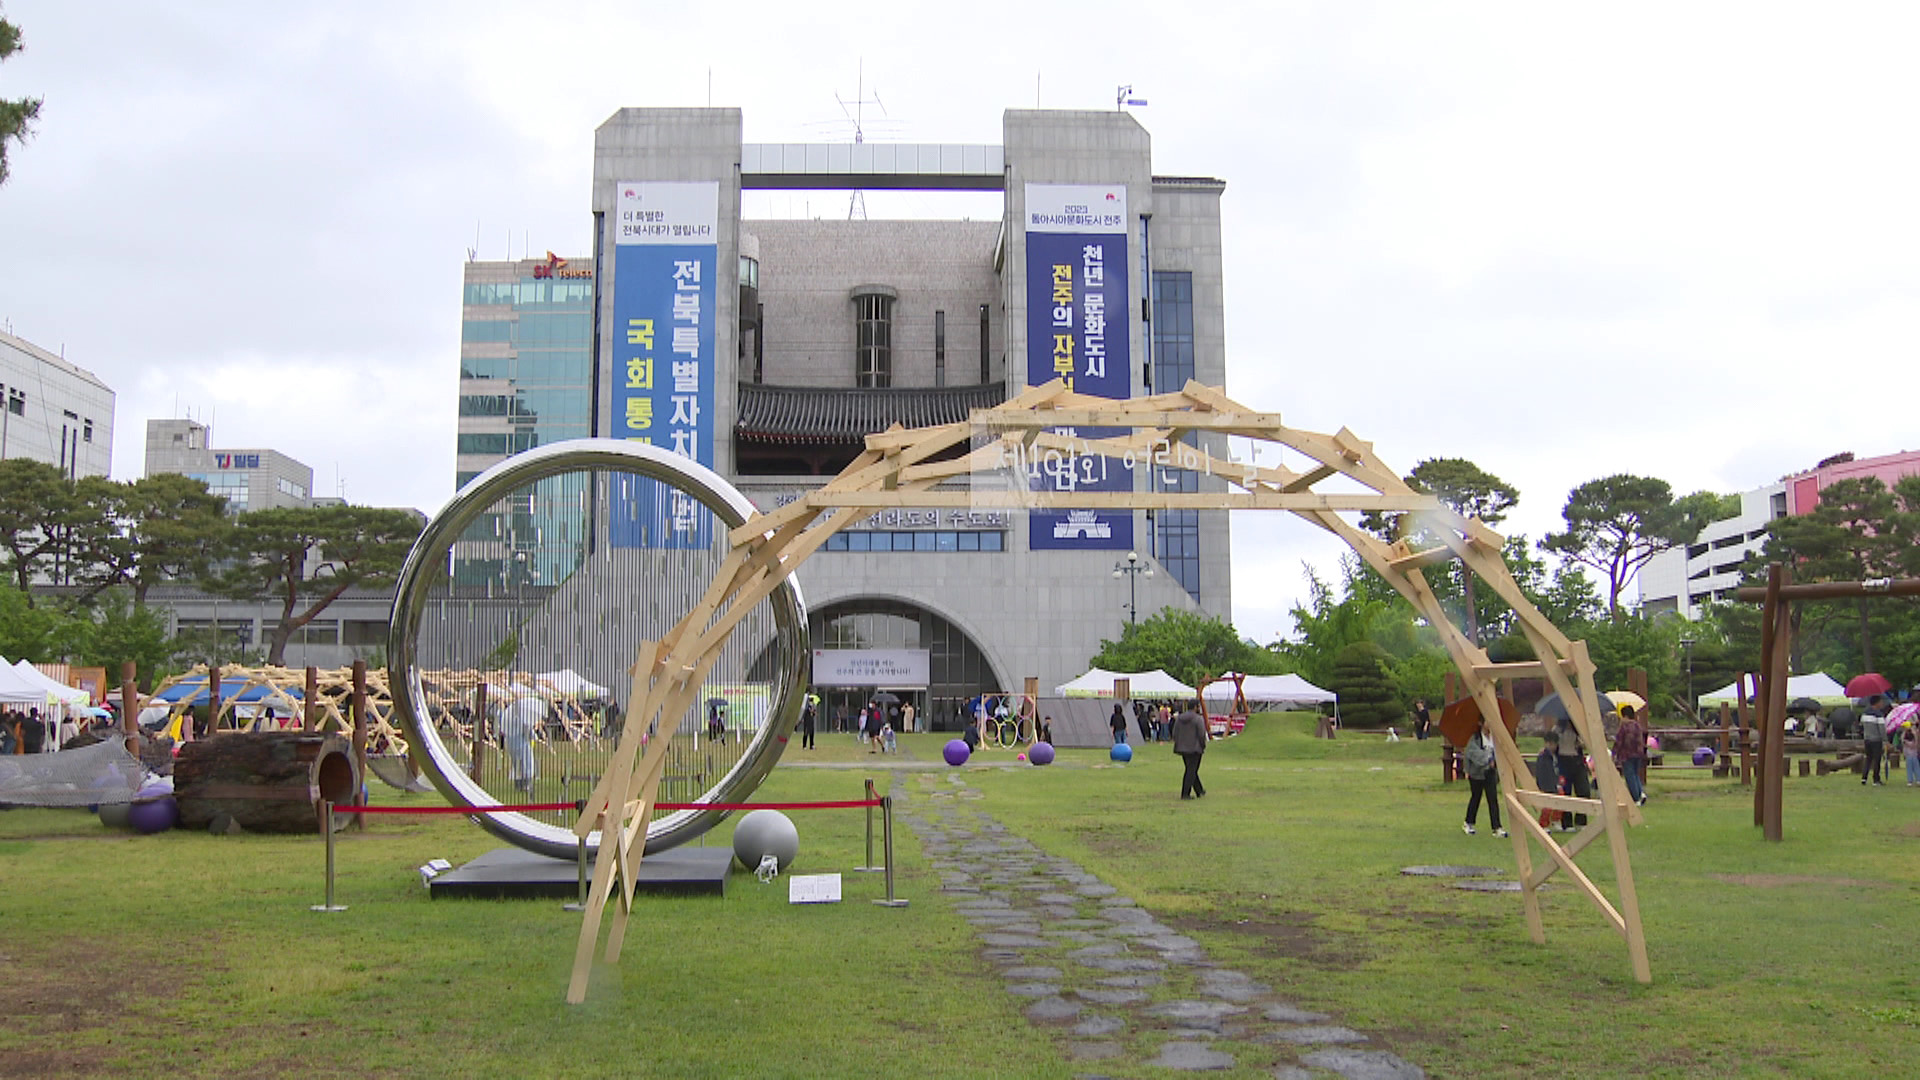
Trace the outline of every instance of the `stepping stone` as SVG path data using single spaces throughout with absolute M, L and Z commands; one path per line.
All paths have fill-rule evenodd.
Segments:
M 1400 874 L 1412 876 L 1447 877 L 1491 877 L 1499 875 L 1503 872 L 1495 867 L 1451 865 L 1419 865 L 1405 867 L 1400 870 Z
M 1138 1004 L 1149 1000 L 1151 996 L 1142 990 L 1122 989 L 1083 989 L 1074 990 L 1075 996 L 1093 1003 L 1111 1005 L 1129 1005 Z
M 1072 906 L 1078 902 L 1075 897 L 1055 891 L 1049 891 L 1034 898 L 1035 902 L 1044 905 L 1061 905 Z
M 1272 1074 L 1275 1080 L 1316 1080 L 1316 1073 L 1291 1065 L 1283 1065 L 1276 1068 Z
M 1107 942 L 1088 946 L 1075 950 L 1068 955 L 1072 958 L 1077 959 L 1119 955 L 1127 953 L 1126 946 L 1118 943 Z
M 1136 906 L 1136 902 L 1132 898 L 1122 895 L 1110 895 L 1102 897 L 1099 901 L 1100 905 L 1107 908 Z
M 1101 897 L 1114 895 L 1117 891 L 1113 886 L 1097 882 L 1090 884 L 1085 884 L 1077 886 L 1075 891 L 1083 896 L 1094 897 Z
M 1157 1005 L 1145 1010 L 1148 1015 L 1173 1021 L 1177 1024 L 1217 1031 L 1227 1018 L 1247 1011 L 1244 1007 L 1225 1003 L 1193 1000 L 1180 1000 Z
M 1263 1014 L 1266 1019 L 1277 1022 L 1291 1024 L 1310 1024 L 1323 1022 L 1332 1018 L 1327 1014 L 1302 1010 L 1289 1004 L 1277 1004 L 1268 1008 Z
M 1000 974 L 1005 978 L 1012 980 L 1024 980 L 1059 979 L 1063 973 L 1057 967 L 1038 965 L 1024 965 L 1003 969 Z
M 1076 961 L 1082 966 L 1098 970 L 1116 973 L 1137 972 L 1155 972 L 1164 970 L 1167 962 L 1140 957 L 1122 956 L 1093 956 Z
M 1274 1041 L 1300 1045 L 1365 1042 L 1368 1036 L 1346 1027 L 1333 1025 L 1312 1025 L 1277 1029 L 1263 1037 L 1263 1041 Z
M 982 935 L 981 940 L 986 945 L 1006 949 L 1038 949 L 1048 947 L 1049 943 L 1036 935 L 1013 933 L 987 933 Z
M 1116 1058 L 1122 1053 L 1122 1047 L 1117 1041 L 1095 1041 L 1091 1042 L 1068 1043 L 1065 1047 L 1068 1060 L 1077 1061 L 1095 1061 Z
M 1061 942 L 1081 944 L 1095 942 L 1099 940 L 1095 935 L 1085 931 L 1075 930 L 1048 930 L 1044 932 L 1044 936 Z
M 1154 937 L 1144 937 L 1139 939 L 1139 943 L 1163 951 L 1198 951 L 1201 947 L 1197 941 L 1183 935 L 1166 935 Z
M 1521 891 L 1521 884 L 1517 881 L 1495 880 L 1471 880 L 1456 883 L 1453 887 L 1457 889 L 1481 892 L 1495 892 L 1508 893 Z M 1548 891 L 1550 887 L 1546 885 L 1536 886 L 1536 892 Z
M 1121 924 L 1143 924 L 1158 923 L 1151 913 L 1138 907 L 1107 907 L 1102 910 L 1101 917 L 1112 923 Z
M 1037 1000 L 1025 1010 L 1026 1017 L 1031 1021 L 1037 1023 L 1059 1023 L 1076 1018 L 1086 1008 L 1082 1003 L 1068 1001 L 1058 995 Z
M 1016 996 L 1040 998 L 1059 995 L 1060 990 L 1059 983 L 1049 982 L 1019 982 L 1009 984 L 1006 988 L 1007 992 Z
M 1339 1048 L 1331 1048 L 1304 1055 L 1301 1059 L 1305 1064 L 1330 1070 L 1349 1080 L 1424 1080 L 1427 1074 L 1419 1067 L 1388 1052 Z
M 1156 986 L 1164 982 L 1163 976 L 1149 974 L 1141 974 L 1105 977 L 1097 980 L 1099 985 L 1121 988 L 1134 989 Z
M 1103 920 L 1080 918 L 1070 918 L 1057 921 L 1054 926 L 1060 929 L 1076 929 L 1080 930 L 1103 929 L 1107 928 L 1111 925 Z
M 1102 1015 L 1089 1017 L 1070 1028 L 1072 1035 L 1088 1037 L 1096 1037 L 1114 1034 L 1126 1029 L 1125 1020 L 1115 1016 Z
M 1206 1045 L 1190 1042 L 1170 1042 L 1162 1045 L 1158 1056 L 1148 1061 L 1149 1065 L 1183 1071 L 1207 1071 L 1231 1069 L 1237 1062 L 1232 1055 L 1217 1051 Z
M 1198 990 L 1202 995 L 1242 1004 L 1255 1000 L 1271 992 L 1271 987 L 1255 982 L 1241 972 L 1221 970 L 1210 970 L 1202 973 L 1198 981 Z

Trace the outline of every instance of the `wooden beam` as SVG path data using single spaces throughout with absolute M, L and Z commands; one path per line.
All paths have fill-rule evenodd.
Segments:
M 1785 601 L 1848 598 L 1867 596 L 1920 596 L 1920 578 L 1893 579 L 1885 578 L 1851 582 L 1826 582 L 1783 585 L 1778 596 Z M 1744 586 L 1735 590 L 1735 599 L 1744 602 L 1764 602 L 1767 598 L 1767 586 Z
M 1394 511 L 1421 509 L 1431 502 L 1431 496 L 1409 495 L 1286 493 L 1268 491 L 1246 492 L 1037 492 L 998 490 L 951 490 L 908 492 L 870 491 L 829 492 L 823 489 L 804 496 L 811 508 L 846 507 L 870 509 L 890 508 L 1019 509 L 1264 509 L 1351 512 L 1371 510 Z
M 1162 427 L 1177 431 L 1194 430 L 1203 431 L 1277 428 L 1281 425 L 1277 414 L 1226 414 L 1153 410 L 1134 410 L 1111 406 L 1103 408 L 1037 410 L 1028 412 L 997 409 L 979 409 L 971 411 L 969 421 L 975 429 L 1001 430 L 1066 427 Z

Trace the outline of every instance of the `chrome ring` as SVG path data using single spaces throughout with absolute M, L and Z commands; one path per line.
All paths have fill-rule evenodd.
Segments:
M 683 456 L 645 444 L 609 439 L 579 439 L 543 446 L 514 455 L 477 476 L 429 521 L 400 570 L 391 611 L 388 658 L 394 710 L 425 775 L 451 804 L 481 810 L 502 804 L 462 771 L 432 723 L 417 661 L 418 635 L 435 575 L 444 575 L 454 542 L 481 515 L 514 490 L 566 473 L 593 470 L 631 473 L 665 483 L 697 499 L 728 530 L 743 524 L 756 510 L 747 498 L 718 474 Z M 753 792 L 775 766 L 804 705 L 809 649 L 805 606 L 797 580 L 790 574 L 771 596 L 776 636 L 782 659 L 769 717 L 732 768 L 693 802 L 741 802 Z M 476 813 L 480 826 L 501 839 L 538 854 L 570 860 L 576 857 L 577 842 L 574 831 L 513 812 Z M 727 811 L 684 810 L 653 819 L 645 846 L 646 853 L 661 852 L 699 836 L 727 817 Z M 599 832 L 588 836 L 589 851 L 598 851 Z

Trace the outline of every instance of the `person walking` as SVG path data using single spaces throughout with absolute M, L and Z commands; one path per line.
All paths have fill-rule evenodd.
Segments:
M 1565 784 L 1568 794 L 1583 799 L 1590 799 L 1592 795 L 1589 771 L 1586 760 L 1586 748 L 1570 718 L 1563 718 L 1557 724 L 1558 739 L 1557 758 L 1559 774 Z M 1562 832 L 1584 827 L 1588 824 L 1587 814 L 1568 811 L 1562 813 Z
M 1126 732 L 1126 719 L 1121 704 L 1115 702 L 1109 720 L 1113 743 L 1117 745 L 1127 741 Z
M 1416 741 L 1424 740 L 1429 737 L 1431 722 L 1430 711 L 1424 699 L 1415 699 L 1413 710 L 1413 727 Z
M 1171 734 L 1174 752 L 1182 758 L 1184 766 L 1180 796 L 1182 800 L 1204 797 L 1206 793 L 1199 771 L 1208 740 L 1206 724 L 1198 711 L 1197 702 L 1189 702 L 1187 708 L 1173 720 Z
M 804 705 L 801 719 L 802 733 L 802 749 L 814 749 L 816 728 L 816 702 L 810 695 Z
M 1144 743 L 1154 743 L 1154 733 L 1149 718 L 1151 708 L 1144 703 L 1136 701 L 1134 705 L 1134 718 Z
M 1903 727 L 1900 737 L 1907 779 L 1907 787 L 1920 786 L 1920 718 L 1909 718 Z
M 1632 705 L 1623 705 L 1619 711 L 1622 719 L 1614 738 L 1613 755 L 1625 779 L 1630 797 L 1639 805 L 1645 805 L 1645 772 L 1647 761 L 1647 729 Z
M 1484 796 L 1494 836 L 1508 836 L 1501 823 L 1498 787 L 1498 774 L 1494 744 L 1487 732 L 1484 717 L 1479 728 L 1470 738 L 1463 752 L 1463 762 L 1471 791 L 1462 830 L 1469 835 L 1475 834 L 1478 809 Z
M 916 710 L 912 703 L 908 703 L 902 708 L 903 730 L 908 733 L 914 733 L 915 729 Z
M 1875 786 L 1882 786 L 1881 771 L 1885 748 L 1885 717 L 1887 710 L 1886 698 L 1875 694 L 1861 715 L 1861 723 L 1865 754 L 1862 778 L 1863 787 L 1870 781 Z
M 1558 733 L 1551 729 L 1543 734 L 1543 746 L 1533 763 L 1533 774 L 1537 787 L 1542 793 L 1553 794 L 1563 793 L 1561 780 L 1558 770 Z M 1538 812 L 1538 823 L 1544 831 L 1550 824 L 1554 811 L 1542 808 Z

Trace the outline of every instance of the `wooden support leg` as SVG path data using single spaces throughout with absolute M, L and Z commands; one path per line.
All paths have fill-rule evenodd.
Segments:
M 1528 831 L 1524 822 L 1538 824 L 1533 811 L 1521 803 L 1517 796 L 1509 791 L 1503 795 L 1509 806 L 1509 816 L 1514 822 L 1510 834 L 1515 854 L 1516 870 L 1521 886 L 1524 913 L 1530 939 L 1536 944 L 1544 945 L 1546 940 L 1543 921 L 1537 895 L 1537 887 L 1532 878 L 1531 853 L 1528 846 Z

